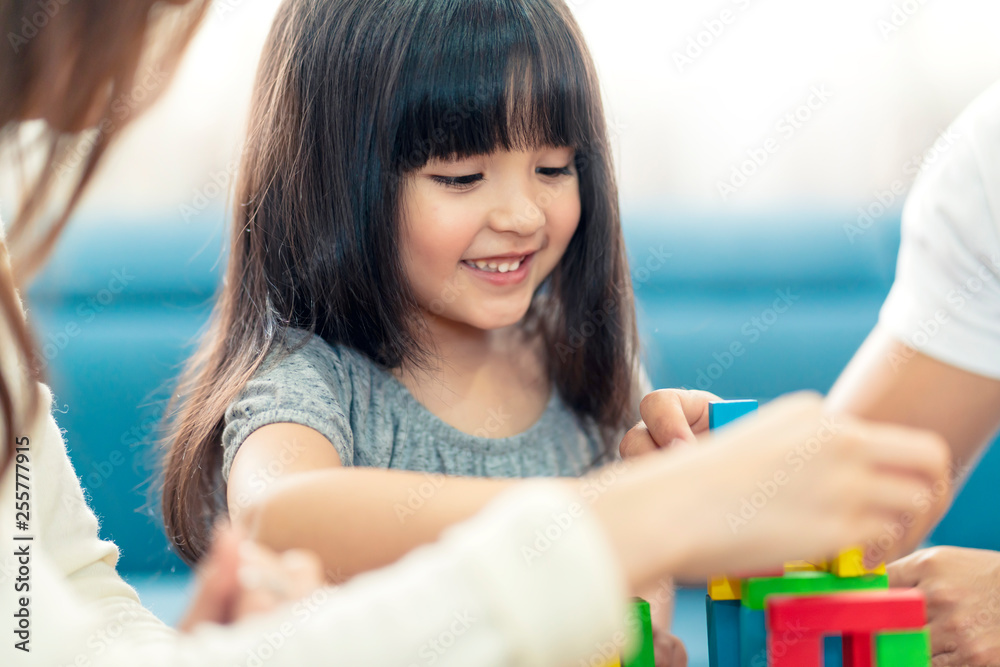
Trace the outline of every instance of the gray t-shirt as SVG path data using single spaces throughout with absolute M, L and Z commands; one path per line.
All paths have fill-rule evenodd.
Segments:
M 590 420 L 581 420 L 564 404 L 554 386 L 543 416 L 526 431 L 510 437 L 490 438 L 485 428 L 482 433 L 468 434 L 447 424 L 422 405 L 397 378 L 359 352 L 345 346 L 331 346 L 320 337 L 310 333 L 305 345 L 290 353 L 278 346 L 226 411 L 223 438 L 224 455 L 223 476 L 226 481 L 237 449 L 253 431 L 268 424 L 288 422 L 304 425 L 321 433 L 334 445 L 344 466 L 363 466 L 468 476 L 499 477 L 577 476 L 608 460 L 600 429 Z M 293 348 L 307 332 L 291 330 L 287 339 Z M 612 435 L 611 456 L 615 457 L 623 432 Z

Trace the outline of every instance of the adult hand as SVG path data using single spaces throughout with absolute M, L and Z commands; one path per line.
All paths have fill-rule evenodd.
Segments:
M 852 545 L 865 545 L 878 539 L 889 525 L 913 509 L 913 498 L 940 487 L 949 490 L 949 450 L 943 439 L 930 432 L 827 414 L 818 395 L 800 394 L 772 401 L 754 416 L 726 429 L 705 445 L 628 461 L 612 491 L 601 496 L 613 539 L 619 545 L 630 580 L 640 585 L 668 573 L 681 578 L 707 577 L 719 572 L 764 570 L 794 559 L 824 559 Z M 631 437 L 650 438 L 649 434 L 636 433 Z M 663 555 L 674 553 L 674 563 Z
M 924 592 L 927 602 L 931 634 L 933 661 L 934 667 L 955 666 L 985 667 L 1000 665 L 1000 553 L 992 551 L 951 547 L 936 547 L 917 552 L 889 565 L 887 569 L 891 585 L 897 587 L 914 587 Z

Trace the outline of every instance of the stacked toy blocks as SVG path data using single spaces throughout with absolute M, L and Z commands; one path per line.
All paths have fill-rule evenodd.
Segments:
M 646 600 L 637 597 L 632 599 L 628 611 L 628 619 L 627 626 L 632 632 L 633 643 L 617 658 L 607 663 L 602 667 L 655 667 L 654 647 L 653 642 L 651 612 L 650 605 Z
M 889 590 L 884 564 L 870 571 L 864 567 L 862 548 L 851 548 L 827 562 L 793 561 L 778 571 L 746 575 L 713 577 L 709 582 L 706 600 L 710 667 L 929 667 L 931 661 L 924 600 L 920 592 Z M 710 429 L 719 428 L 757 409 L 757 401 L 712 402 L 709 407 Z

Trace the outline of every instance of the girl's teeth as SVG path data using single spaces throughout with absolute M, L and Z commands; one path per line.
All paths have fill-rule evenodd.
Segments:
M 487 262 L 480 260 L 473 262 L 465 262 L 470 265 L 485 271 L 504 273 L 517 270 L 521 264 L 522 260 L 519 259 L 512 262 L 498 264 L 493 262 Z

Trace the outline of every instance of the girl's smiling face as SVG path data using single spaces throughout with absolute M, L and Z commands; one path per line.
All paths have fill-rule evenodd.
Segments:
M 578 176 L 574 164 L 574 150 L 569 147 L 542 147 L 527 151 L 503 151 L 455 160 L 433 160 L 407 178 L 403 203 L 402 250 L 406 274 L 421 308 L 428 313 L 484 331 L 513 325 L 525 316 L 535 291 L 560 261 L 579 223 L 581 211 Z

